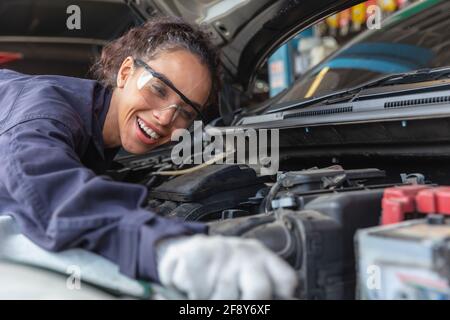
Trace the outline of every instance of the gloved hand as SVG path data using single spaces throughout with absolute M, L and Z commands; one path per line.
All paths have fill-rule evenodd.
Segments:
M 219 236 L 195 235 L 162 240 L 157 247 L 158 263 L 158 271 L 161 283 L 167 287 L 172 287 L 187 294 L 189 299 L 256 299 L 289 298 L 293 295 L 297 282 L 296 272 L 284 261 L 256 240 Z

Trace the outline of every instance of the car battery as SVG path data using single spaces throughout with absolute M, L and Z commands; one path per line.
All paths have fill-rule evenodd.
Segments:
M 355 235 L 356 245 L 358 280 L 358 299 L 429 299 L 448 300 L 450 296 L 450 217 L 446 217 L 450 214 L 450 187 L 415 186 L 392 187 L 385 190 L 382 202 L 382 226 L 361 230 Z M 412 219 L 420 216 L 424 219 Z
M 367 229 L 358 231 L 356 235 L 356 251 L 358 263 L 357 270 L 358 275 L 357 298 L 361 299 L 378 300 L 404 299 L 413 300 L 448 300 L 450 296 L 449 280 L 450 268 L 450 221 L 442 216 L 431 215 L 426 219 L 419 219 L 406 221 L 401 223 Z

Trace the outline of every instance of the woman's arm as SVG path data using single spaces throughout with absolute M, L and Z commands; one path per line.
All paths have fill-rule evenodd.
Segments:
M 24 234 L 36 243 L 47 250 L 56 251 L 77 247 L 95 252 L 117 263 L 123 273 L 131 277 L 158 281 L 155 253 L 155 244 L 158 240 L 171 236 L 207 232 L 204 225 L 165 219 L 142 208 L 147 191 L 143 186 L 113 181 L 106 176 L 97 176 L 90 170 L 82 165 L 75 151 L 75 139 L 69 129 L 63 124 L 57 121 L 46 119 L 35 119 L 15 126 L 0 136 L 1 163 L 0 170 L 0 209 L 4 212 L 13 212 Z

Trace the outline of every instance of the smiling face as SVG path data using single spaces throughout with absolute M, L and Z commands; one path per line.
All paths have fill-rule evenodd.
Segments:
M 140 154 L 145 153 L 169 141 L 173 132 L 179 128 L 186 128 L 189 124 L 188 117 L 197 115 L 193 111 L 179 95 L 168 87 L 160 80 L 151 76 L 151 74 L 142 67 L 137 67 L 132 57 L 128 57 L 123 62 L 117 76 L 117 86 L 114 90 L 109 110 L 106 119 L 103 131 L 105 146 L 109 147 L 121 145 L 127 151 L 134 154 Z M 208 99 L 211 88 L 211 77 L 208 69 L 197 56 L 186 50 L 180 49 L 178 50 L 161 52 L 151 60 L 145 61 L 154 71 L 165 76 L 182 93 L 191 101 L 203 107 Z

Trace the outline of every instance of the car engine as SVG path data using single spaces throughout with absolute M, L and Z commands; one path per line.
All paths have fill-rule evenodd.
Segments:
M 426 182 L 421 174 L 406 174 L 396 177 L 388 177 L 383 169 L 372 168 L 347 170 L 338 164 L 323 168 L 312 167 L 296 171 L 281 171 L 272 176 L 258 176 L 257 172 L 247 165 L 227 164 L 213 164 L 182 175 L 158 175 L 163 171 L 181 169 L 172 164 L 169 157 L 158 155 L 139 158 L 127 157 L 117 163 L 117 167 L 107 174 L 118 180 L 142 184 L 149 188 L 147 209 L 169 218 L 208 223 L 209 233 L 257 239 L 281 257 L 297 270 L 299 282 L 296 295 L 299 299 L 355 299 L 356 281 L 354 242 L 355 232 L 359 229 L 379 225 L 381 211 L 381 201 L 385 187 Z

